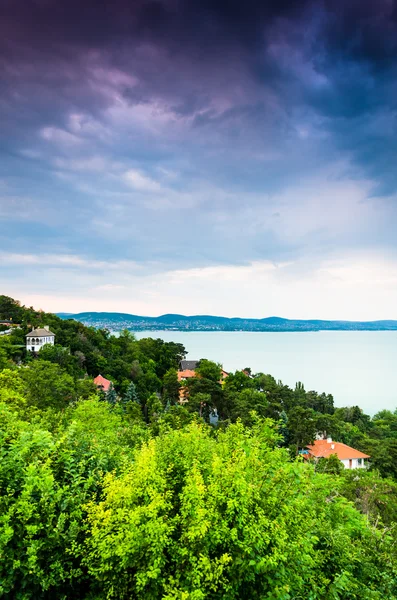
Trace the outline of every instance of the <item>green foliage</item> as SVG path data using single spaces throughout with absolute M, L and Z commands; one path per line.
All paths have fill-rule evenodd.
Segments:
M 293 390 L 268 374 L 235 371 L 222 384 L 220 365 L 202 358 L 196 376 L 185 383 L 186 405 L 179 405 L 178 362 L 186 355 L 183 346 L 149 338 L 139 341 L 127 330 L 116 336 L 22 306 L 8 297 L 0 296 L 0 318 L 12 318 L 22 326 L 0 340 L 0 597 L 24 600 L 75 598 L 79 600 L 141 599 L 188 600 L 220 599 L 315 600 L 394 600 L 397 596 L 397 412 L 381 411 L 372 419 L 358 407 L 334 409 L 332 395 L 306 390 L 301 382 Z M 311 464 L 294 455 L 321 432 L 371 455 L 371 470 L 346 470 L 335 456 Z M 44 347 L 36 358 L 23 350 L 24 337 L 30 326 L 46 325 L 56 334 L 57 345 Z M 114 383 L 102 402 L 92 378 L 101 372 Z M 218 427 L 208 427 L 211 413 L 219 416 Z
M 78 356 L 72 355 L 69 348 L 66 348 L 58 344 L 52 345 L 46 343 L 40 351 L 40 360 L 43 360 L 57 364 L 70 375 L 75 377 L 84 375 L 84 372 L 82 368 L 82 363 Z
M 23 339 L 23 348 L 15 338 L 16 334 L 19 330 L 15 328 L 10 335 L 0 337 L 0 369 L 10 366 L 8 361 L 12 361 L 16 362 L 20 360 L 23 353 L 25 353 L 25 342 Z
M 229 391 L 239 392 L 245 389 L 254 388 L 254 381 L 243 372 L 241 371 L 237 371 L 234 373 L 230 373 L 225 381 L 225 390 Z
M 0 320 L 10 320 L 17 324 L 21 322 L 25 316 L 25 312 L 18 301 L 4 295 L 0 295 Z
M 240 424 L 233 425 L 215 438 L 203 427 L 196 425 L 154 439 L 137 451 L 134 462 L 120 477 L 110 474 L 105 477 L 104 499 L 98 503 L 90 502 L 87 507 L 90 526 L 84 563 L 102 591 L 102 597 L 147 599 L 166 598 L 263 598 L 276 599 L 309 598 L 313 599 L 334 598 L 391 598 L 397 592 L 393 562 L 388 554 L 391 548 L 389 541 L 370 528 L 365 519 L 334 490 L 332 481 L 325 476 L 315 475 L 310 465 L 290 463 L 284 450 L 274 448 L 275 436 L 268 424 L 259 420 L 252 430 L 247 430 Z
M 140 405 L 140 400 L 138 394 L 137 395 L 135 384 L 131 382 L 122 400 L 123 404 L 126 404 L 130 402 L 134 402 L 139 405 Z
M 51 406 L 59 409 L 66 408 L 70 402 L 76 398 L 75 384 L 73 378 L 57 365 L 47 361 L 41 360 L 36 360 L 27 368 L 21 369 L 21 377 L 25 385 L 25 391 L 28 402 L 38 408 L 46 408 Z
M 215 370 L 213 364 L 220 374 L 220 368 L 212 362 L 207 373 L 214 378 L 207 378 L 201 375 L 186 380 L 187 396 L 189 400 L 188 404 L 188 408 L 197 412 L 202 415 L 204 410 L 204 414 L 208 420 L 210 413 L 216 411 L 225 418 L 227 415 L 225 408 L 225 396 L 221 385 L 218 378 L 215 382 Z
M 345 470 L 343 463 L 338 459 L 337 455 L 332 454 L 327 458 L 323 458 L 323 457 L 319 459 L 316 465 L 316 472 L 321 473 L 326 473 L 330 474 L 339 475 Z
M 27 401 L 24 394 L 25 390 L 24 384 L 17 370 L 5 369 L 0 374 L 0 402 L 5 403 L 11 409 L 16 409 L 22 414 L 24 413 L 27 407 Z
M 197 375 L 202 378 L 209 380 L 215 383 L 219 383 L 221 379 L 221 374 L 222 370 L 221 365 L 206 359 L 202 359 L 199 361 L 199 365 L 196 370 Z
M 165 374 L 163 380 L 163 399 L 166 404 L 168 400 L 171 405 L 175 405 L 179 400 L 180 384 L 178 380 L 177 373 L 176 369 L 170 368 Z
M 375 471 L 369 471 L 365 469 L 351 470 L 342 470 L 343 475 L 341 491 L 346 498 L 353 502 L 358 510 L 369 518 L 371 522 L 377 525 L 381 523 L 386 526 L 395 529 L 397 526 L 397 483 L 389 478 L 383 478 Z
M 208 424 L 210 420 L 210 416 L 214 411 L 214 406 L 212 402 L 211 394 L 202 392 L 198 392 L 191 396 L 187 405 L 187 409 L 196 413 L 197 413 L 201 419 L 201 416 Z
M 117 401 L 117 394 L 112 383 L 110 386 L 107 392 L 106 393 L 106 399 L 108 403 L 112 406 L 116 406 L 115 405 Z
M 87 378 L 79 379 L 75 381 L 76 393 L 77 398 L 82 399 L 87 399 L 98 394 L 98 389 L 90 378 L 86 377 Z
M 259 415 L 264 417 L 267 416 L 268 403 L 265 392 L 260 392 L 250 388 L 244 388 L 235 398 L 231 410 L 231 419 L 235 422 L 238 418 L 246 425 L 251 425 L 252 421 L 251 412 L 254 411 Z
M 125 425 L 119 416 L 111 412 L 106 404 L 95 401 L 88 401 L 78 405 L 70 414 L 70 420 L 63 432 L 57 436 L 36 426 L 23 422 L 4 405 L 0 404 L 0 508 L 0 597 L 32 599 L 43 598 L 84 598 L 88 580 L 86 570 L 82 563 L 86 513 L 83 505 L 90 500 L 100 497 L 102 479 L 106 472 L 120 472 L 132 457 L 133 447 L 148 438 L 142 429 Z
M 125 329 L 119 337 L 113 336 L 106 330 L 97 330 L 73 320 L 63 320 L 54 315 L 22 306 L 17 302 L 5 296 L 0 296 L 0 318 L 11 318 L 21 325 L 21 329 L 15 328 L 6 342 L 0 341 L 0 347 L 7 343 L 7 358 L 19 358 L 27 365 L 32 357 L 25 352 L 25 334 L 33 327 L 48 325 L 56 336 L 56 345 L 43 347 L 39 355 L 40 359 L 58 365 L 76 381 L 88 375 L 92 378 L 102 373 L 113 382 L 117 393 L 125 394 L 131 379 L 135 383 L 139 396 L 144 403 L 151 394 L 162 392 L 163 384 L 162 378 L 169 369 L 176 369 L 181 359 L 185 358 L 186 352 L 181 344 L 148 338 L 137 341 L 133 334 Z
M 305 408 L 301 406 L 297 406 L 289 411 L 288 416 L 289 444 L 290 444 L 296 447 L 296 453 L 298 453 L 299 448 L 303 448 L 308 444 L 312 443 L 316 434 L 316 427 L 315 414 L 313 410 Z
M 7 367 L 8 366 L 9 366 L 7 353 L 0 345 L 0 371 L 1 371 Z

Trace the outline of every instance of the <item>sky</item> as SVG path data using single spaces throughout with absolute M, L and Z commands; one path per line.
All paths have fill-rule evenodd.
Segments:
M 165 313 L 211 314 L 228 316 L 349 319 L 354 320 L 397 319 L 397 0 L 269 0 L 84 0 L 0 0 L 0 293 L 19 299 L 22 303 L 53 312 L 118 311 L 154 316 Z

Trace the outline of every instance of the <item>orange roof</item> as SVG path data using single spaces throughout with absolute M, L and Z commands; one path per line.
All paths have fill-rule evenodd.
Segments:
M 112 382 L 108 380 L 101 375 L 98 375 L 93 381 L 96 386 L 99 387 L 100 387 L 106 392 L 108 391 Z
M 326 458 L 335 453 L 340 460 L 354 459 L 361 458 L 370 458 L 369 456 L 345 444 L 337 442 L 324 440 L 316 440 L 313 444 L 307 446 L 310 455 L 316 458 L 324 457 Z
M 193 370 L 185 370 L 183 371 L 178 371 L 177 376 L 178 374 L 178 381 L 180 381 L 183 379 L 191 378 L 196 376 L 196 372 Z

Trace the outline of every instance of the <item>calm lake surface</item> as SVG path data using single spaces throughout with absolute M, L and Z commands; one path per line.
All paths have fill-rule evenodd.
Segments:
M 136 333 L 137 338 L 150 337 L 183 343 L 188 352 L 188 358 L 193 359 L 207 358 L 221 363 L 227 372 L 251 366 L 252 371 L 268 373 L 292 387 L 300 380 L 304 383 L 306 390 L 314 390 L 333 394 L 336 406 L 358 405 L 366 412 L 372 415 L 384 408 L 392 410 L 397 409 L 397 332 L 309 332 L 305 333 L 215 332 L 152 331 Z

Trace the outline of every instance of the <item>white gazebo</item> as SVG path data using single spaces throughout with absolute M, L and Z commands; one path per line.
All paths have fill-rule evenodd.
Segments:
M 55 334 L 50 331 L 48 326 L 44 326 L 43 328 L 34 329 L 26 335 L 26 347 L 28 351 L 37 352 L 45 345 L 48 344 L 54 345 L 55 341 Z

